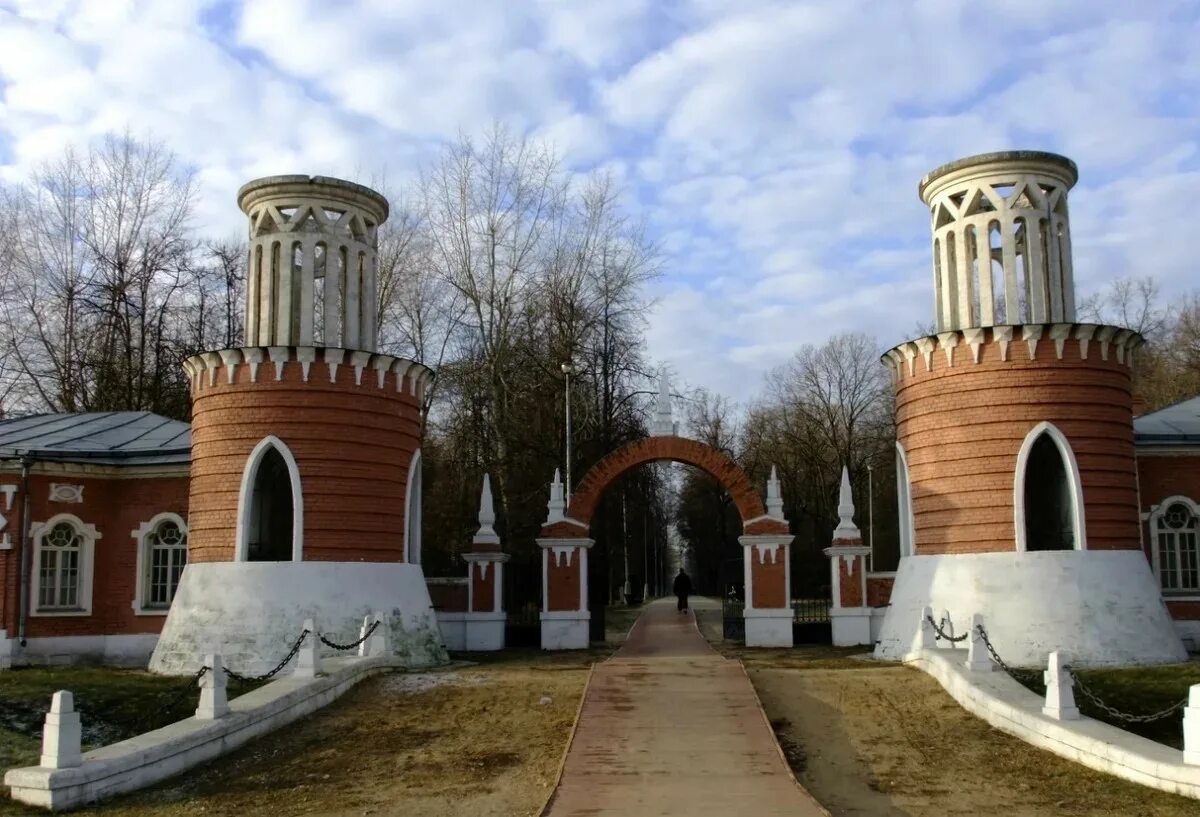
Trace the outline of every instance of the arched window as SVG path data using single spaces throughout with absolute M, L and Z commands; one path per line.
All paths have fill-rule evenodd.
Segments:
M 303 527 L 303 499 L 299 472 L 294 458 L 287 446 L 275 436 L 269 436 L 261 441 L 250 454 L 243 474 L 238 511 L 238 532 L 235 553 L 236 561 L 300 561 L 302 557 Z
M 1014 488 L 1014 500 L 1017 549 L 1027 551 L 1086 549 L 1082 488 L 1076 459 L 1066 437 L 1053 424 L 1042 422 L 1029 432 L 1018 455 Z
M 175 513 L 160 513 L 131 533 L 138 545 L 136 592 L 134 606 L 135 614 L 162 615 L 168 611 L 177 589 L 184 568 L 187 562 L 187 528 L 182 518 Z
M 408 470 L 407 479 L 405 513 L 405 561 L 414 564 L 421 564 L 422 502 L 422 464 L 421 451 L 418 449 L 413 456 Z
M 1154 546 L 1153 559 L 1164 592 L 1200 592 L 1200 548 L 1197 543 L 1200 532 L 1200 506 L 1185 497 L 1177 496 L 1169 498 L 1155 508 L 1151 514 L 1151 528 Z
M 908 465 L 905 452 L 901 444 L 897 441 L 896 449 L 897 498 L 898 502 L 900 557 L 910 556 L 914 554 L 914 548 L 915 530 L 912 505 L 911 488 Z
M 60 514 L 43 523 L 31 523 L 30 533 L 34 543 L 33 587 L 34 615 L 90 615 L 92 600 L 92 572 L 94 545 L 100 535 L 94 526 L 85 524 L 74 515 Z

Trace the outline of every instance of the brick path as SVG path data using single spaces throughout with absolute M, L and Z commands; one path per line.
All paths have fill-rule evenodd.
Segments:
M 806 817 L 828 814 L 792 779 L 740 662 L 723 658 L 710 647 L 697 630 L 692 616 L 677 614 L 673 599 L 653 602 L 639 618 L 627 641 L 614 657 L 595 667 L 559 787 L 547 813 L 550 817 L 686 815 L 736 815 Z

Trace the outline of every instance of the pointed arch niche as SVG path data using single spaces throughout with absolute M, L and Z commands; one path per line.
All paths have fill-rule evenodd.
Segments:
M 1014 485 L 1014 522 L 1017 551 L 1086 550 L 1086 531 L 1082 487 L 1077 461 L 1068 440 L 1057 427 L 1048 422 L 1041 422 L 1028 433 L 1018 453 Z
M 422 479 L 422 459 L 421 450 L 417 449 L 412 456 L 407 474 L 406 494 L 404 524 L 404 536 L 405 563 L 421 565 L 422 497 L 423 492 Z
M 899 554 L 901 558 L 915 554 L 915 531 L 909 470 L 905 451 L 901 443 L 897 441 L 896 450 L 897 497 L 898 502 L 899 528 Z
M 272 435 L 260 441 L 249 455 L 243 474 L 239 498 L 235 561 L 303 561 L 303 497 L 300 476 L 293 454 L 283 441 Z

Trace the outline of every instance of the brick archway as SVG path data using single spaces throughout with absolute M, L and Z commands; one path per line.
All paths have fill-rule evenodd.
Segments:
M 604 492 L 611 483 L 630 470 L 646 463 L 661 461 L 677 461 L 702 469 L 718 481 L 730 494 L 741 518 L 745 535 L 772 534 L 787 534 L 787 524 L 781 520 L 767 516 L 761 497 L 743 470 L 726 454 L 704 443 L 675 436 L 657 436 L 631 441 L 607 455 L 590 468 L 571 498 L 565 520 L 546 525 L 542 530 L 542 537 L 588 537 L 591 520 Z

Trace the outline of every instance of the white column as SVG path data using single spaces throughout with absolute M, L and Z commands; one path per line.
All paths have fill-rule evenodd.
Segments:
M 314 261 L 316 240 L 310 237 L 303 241 L 301 247 L 302 259 L 300 287 L 299 322 L 299 336 L 293 340 L 294 344 L 307 346 L 313 345 L 314 299 Z
M 344 344 L 347 348 L 362 349 L 359 318 L 361 310 L 358 264 L 358 251 L 352 245 L 347 247 L 346 268 L 346 288 L 343 313 L 345 322 L 343 334 Z

